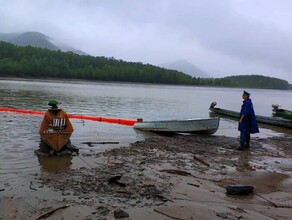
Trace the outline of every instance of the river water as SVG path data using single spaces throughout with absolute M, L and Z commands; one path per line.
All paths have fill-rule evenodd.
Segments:
M 242 101 L 241 96 L 243 89 L 225 88 L 215 88 L 188 86 L 154 85 L 145 84 L 111 83 L 79 81 L 22 80 L 16 79 L 0 79 L 0 107 L 8 107 L 41 111 L 45 111 L 48 107 L 46 102 L 50 99 L 55 99 L 63 103 L 59 107 L 63 108 L 67 113 L 127 119 L 133 119 L 142 118 L 146 120 L 181 119 L 209 117 L 209 107 L 211 102 L 216 101 L 219 107 L 239 111 Z M 34 150 L 38 149 L 39 139 L 38 129 L 43 116 L 15 114 L 15 113 L 0 112 L 0 189 L 2 184 L 18 184 L 27 180 L 29 174 L 36 173 L 57 171 L 63 169 L 85 166 L 84 162 L 78 156 L 66 162 L 62 161 L 39 158 L 34 154 Z M 72 143 L 80 148 L 81 153 L 101 151 L 119 146 L 124 146 L 153 134 L 146 134 L 135 131 L 132 127 L 98 122 L 77 120 L 71 120 L 75 130 L 71 139 Z M 292 109 L 292 91 L 269 90 L 249 89 L 257 115 L 272 116 L 271 104 L 280 104 L 283 108 Z M 221 118 L 219 130 L 214 135 L 238 136 L 237 122 L 230 119 Z M 280 129 L 275 127 L 260 125 L 260 133 L 252 137 L 262 137 L 279 136 L 283 134 L 292 134 L 291 129 Z M 119 145 L 96 145 L 93 149 L 82 142 L 98 142 L 119 142 Z

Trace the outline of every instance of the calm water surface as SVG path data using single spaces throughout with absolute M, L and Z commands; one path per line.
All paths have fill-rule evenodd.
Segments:
M 242 103 L 241 95 L 242 89 L 177 86 L 135 84 L 84 82 L 74 81 L 66 82 L 25 80 L 14 80 L 0 79 L 0 107 L 8 107 L 41 111 L 46 111 L 48 99 L 55 99 L 62 102 L 60 106 L 68 113 L 108 117 L 132 119 L 142 118 L 146 120 L 181 119 L 209 117 L 209 106 L 211 102 L 216 101 L 219 107 L 238 111 Z M 34 150 L 38 149 L 39 140 L 38 129 L 43 116 L 23 115 L 11 113 L 0 112 L 0 186 L 8 181 L 12 184 L 27 181 L 28 175 L 33 173 L 52 172 L 64 169 L 85 166 L 84 162 L 77 157 L 66 161 L 50 160 L 39 158 L 34 154 Z M 137 133 L 132 127 L 88 121 L 71 120 L 75 130 L 71 139 L 74 144 L 81 149 L 81 153 L 101 151 L 118 146 L 123 146 L 144 138 L 150 134 Z M 271 104 L 280 104 L 283 108 L 292 109 L 291 91 L 249 89 L 256 113 L 260 115 L 271 116 Z M 237 121 L 221 118 L 220 127 L 215 135 L 238 136 Z M 266 137 L 292 133 L 291 129 L 281 129 L 274 127 L 261 126 L 259 134 L 253 137 Z M 117 141 L 120 145 L 96 145 L 93 149 L 82 143 L 89 141 Z

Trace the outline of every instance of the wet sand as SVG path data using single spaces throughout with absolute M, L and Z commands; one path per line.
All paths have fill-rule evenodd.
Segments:
M 157 136 L 122 147 L 102 152 L 80 152 L 80 160 L 84 161 L 84 166 L 76 169 L 70 168 L 71 158 L 56 159 L 55 164 L 60 163 L 63 169 L 53 169 L 37 174 L 33 174 L 33 181 L 19 189 L 15 189 L 8 183 L 0 187 L 0 219 L 35 219 L 57 208 L 63 207 L 50 215 L 45 219 L 114 219 L 114 211 L 120 208 L 128 213 L 130 217 L 122 219 L 265 219 L 290 219 L 292 211 L 292 164 L 291 160 L 292 152 L 292 136 L 268 138 L 263 139 L 257 138 L 252 139 L 252 146 L 250 151 L 237 151 L 238 139 L 224 136 L 206 136 L 193 135 L 189 136 Z M 227 196 L 225 187 L 234 184 L 247 184 L 255 187 L 254 194 L 242 196 Z M 85 161 L 95 161 L 90 163 Z

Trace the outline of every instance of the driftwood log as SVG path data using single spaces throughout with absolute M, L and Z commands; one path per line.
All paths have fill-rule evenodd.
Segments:
M 196 160 L 209 167 L 210 165 L 208 162 L 197 155 L 195 155 L 192 157 Z
M 162 172 L 166 172 L 167 173 L 180 175 L 185 176 L 192 176 L 192 174 L 188 172 L 180 170 L 170 169 L 163 169 L 159 171 Z
M 37 218 L 35 219 L 37 220 L 41 220 L 39 219 L 45 218 L 49 216 L 58 210 L 66 208 L 70 206 L 71 205 L 67 204 L 65 205 L 64 205 L 60 207 L 54 209 L 50 211 L 45 213 Z
M 89 144 L 87 145 L 94 144 L 119 144 L 119 142 L 111 141 L 105 141 L 103 142 L 82 142 L 82 144 Z

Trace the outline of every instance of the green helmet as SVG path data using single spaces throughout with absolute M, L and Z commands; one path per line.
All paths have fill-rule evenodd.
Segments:
M 53 100 L 49 100 L 48 103 L 49 106 L 57 106 L 59 103 L 55 100 L 51 99 Z

